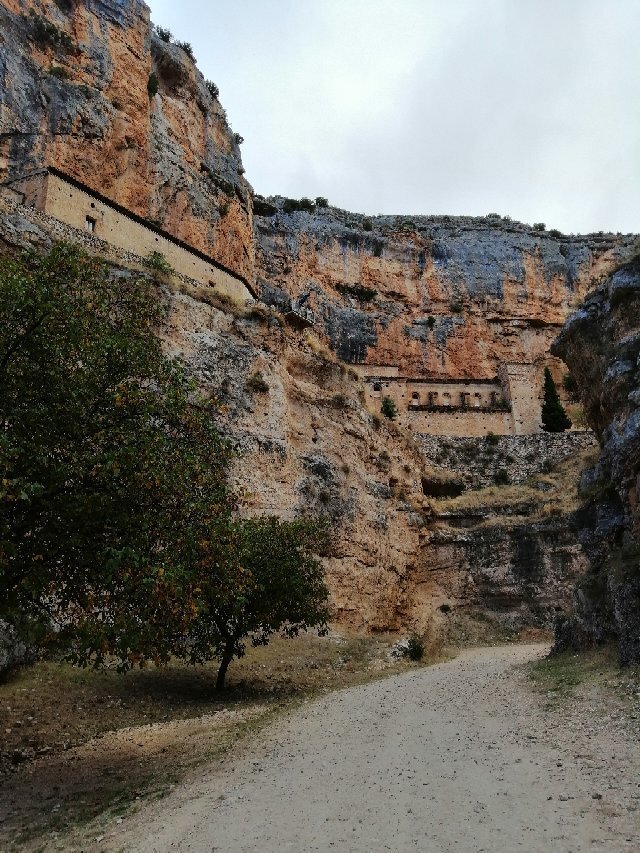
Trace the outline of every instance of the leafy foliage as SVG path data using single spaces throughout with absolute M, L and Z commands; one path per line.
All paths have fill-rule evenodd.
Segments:
M 308 198 L 304 197 L 298 200 L 286 197 L 283 206 L 283 211 L 286 213 L 290 213 L 298 211 L 305 211 L 311 213 L 315 212 L 316 203 Z
M 209 80 L 205 80 L 206 87 L 210 94 L 213 98 L 218 99 L 219 97 L 219 88 L 213 81 Z
M 393 420 L 396 418 L 398 411 L 397 406 L 393 399 L 388 396 L 384 396 L 381 407 L 381 412 L 387 419 Z
M 561 432 L 571 427 L 571 421 L 567 416 L 563 406 L 561 404 L 557 390 L 549 369 L 545 367 L 544 376 L 544 399 L 542 409 L 542 422 L 543 430 L 550 432 Z
M 173 654 L 194 661 L 220 656 L 226 673 L 230 655 L 240 654 L 247 631 L 255 631 L 254 642 L 263 642 L 280 627 L 288 634 L 326 620 L 321 568 L 309 551 L 320 539 L 316 526 L 305 522 L 281 523 L 274 519 L 233 520 L 234 500 L 225 482 L 230 446 L 214 425 L 212 404 L 196 395 L 179 365 L 164 358 L 155 330 L 163 309 L 149 281 L 109 274 L 105 264 L 61 243 L 49 255 L 0 260 L 0 618 L 24 613 L 39 621 L 43 641 L 56 640 L 76 663 L 99 665 L 114 658 L 123 670 L 148 659 L 162 664 Z
M 247 379 L 246 386 L 247 389 L 255 393 L 267 393 L 269 390 L 269 386 L 260 371 L 256 371 Z
M 145 260 L 145 264 L 150 268 L 168 275 L 174 272 L 172 267 L 162 252 L 156 251 L 152 251 Z
M 221 661 L 217 682 L 217 688 L 223 688 L 228 665 L 235 656 L 243 656 L 248 636 L 254 646 L 267 644 L 270 636 L 278 631 L 289 638 L 314 625 L 324 634 L 329 614 L 322 565 L 312 554 L 327 546 L 327 533 L 323 527 L 306 521 L 282 522 L 274 517 L 261 517 L 234 523 L 228 526 L 221 540 L 202 543 L 200 597 L 203 613 L 190 635 L 188 652 L 191 662 L 205 661 L 214 657 Z M 221 588 L 218 579 L 220 550 L 228 556 L 222 572 L 232 583 Z
M 160 39 L 166 43 L 171 43 L 173 39 L 173 36 L 170 30 L 166 28 L 160 26 L 156 26 L 155 29 L 156 33 Z
M 180 41 L 176 41 L 175 43 L 177 47 L 178 47 L 195 63 L 195 57 L 192 45 L 188 42 Z
M 57 49 L 69 52 L 74 49 L 74 43 L 70 36 L 51 22 L 38 15 L 32 8 L 27 15 L 21 16 L 30 24 L 31 32 L 31 39 L 43 49 L 50 48 Z

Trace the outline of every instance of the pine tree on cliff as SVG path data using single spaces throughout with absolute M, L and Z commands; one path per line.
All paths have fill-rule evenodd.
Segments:
M 544 399 L 542 409 L 542 424 L 543 430 L 550 432 L 561 432 L 571 427 L 572 423 L 566 414 L 565 410 L 560 401 L 557 390 L 549 369 L 545 367 L 544 376 Z

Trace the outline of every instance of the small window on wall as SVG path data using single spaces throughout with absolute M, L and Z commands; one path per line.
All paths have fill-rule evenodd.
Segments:
M 90 233 L 95 233 L 96 219 L 92 217 L 87 216 L 85 220 L 85 230 Z

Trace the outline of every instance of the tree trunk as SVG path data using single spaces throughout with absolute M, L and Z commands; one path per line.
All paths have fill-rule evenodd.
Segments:
M 226 675 L 228 667 L 232 660 L 234 655 L 234 644 L 233 640 L 228 640 L 225 647 L 221 660 L 216 681 L 216 690 L 222 690 L 224 687 Z

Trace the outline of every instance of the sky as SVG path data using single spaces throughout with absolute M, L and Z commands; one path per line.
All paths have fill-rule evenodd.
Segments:
M 360 213 L 481 215 L 496 212 L 530 224 L 541 222 L 570 234 L 597 231 L 640 232 L 640 0 L 232 0 L 148 0 L 154 23 L 169 28 L 176 39 L 191 42 L 201 71 L 216 83 L 233 129 L 245 137 L 242 153 L 246 176 L 258 194 L 296 197 L 326 196 L 331 204 Z

